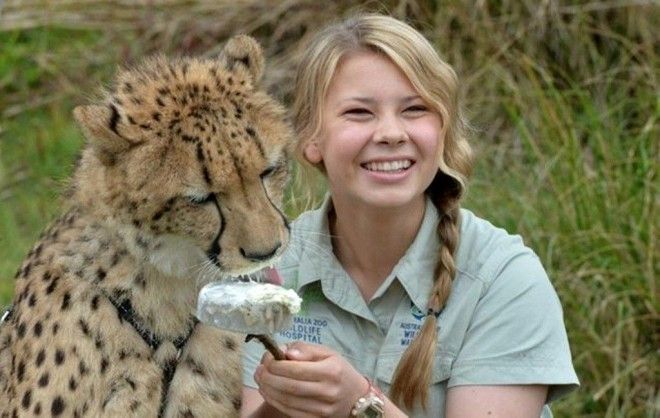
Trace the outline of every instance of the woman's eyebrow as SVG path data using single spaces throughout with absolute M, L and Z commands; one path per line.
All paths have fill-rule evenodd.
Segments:
M 413 95 L 407 96 L 403 98 L 402 102 L 409 102 L 421 99 L 421 96 L 417 94 Z
M 352 96 L 341 100 L 340 103 L 355 101 L 364 103 L 369 104 L 375 103 L 377 101 L 374 99 L 369 97 L 357 96 Z
M 370 97 L 360 96 L 353 96 L 340 100 L 340 104 L 341 103 L 352 101 L 355 101 L 367 104 L 372 104 L 376 102 L 376 99 Z M 401 102 L 405 103 L 421 99 L 421 95 L 416 94 L 415 95 L 405 96 L 400 99 L 400 103 Z

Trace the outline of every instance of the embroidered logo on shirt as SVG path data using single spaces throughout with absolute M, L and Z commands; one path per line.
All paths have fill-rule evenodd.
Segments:
M 426 314 L 421 310 L 411 301 L 410 303 L 411 307 L 411 313 L 414 318 L 421 321 Z
M 402 322 L 400 325 L 400 346 L 408 346 L 416 336 L 421 326 L 419 323 L 415 323 Z
M 287 339 L 292 340 L 301 341 L 318 344 L 323 344 L 322 337 L 322 331 L 326 328 L 328 324 L 327 320 L 323 319 L 311 318 L 303 316 L 293 316 L 293 325 L 289 328 L 280 332 L 279 335 Z
M 421 322 L 425 316 L 425 313 L 422 311 L 411 301 L 410 306 L 410 310 L 412 317 L 417 321 L 413 322 L 400 322 L 399 324 L 400 346 L 405 347 L 409 345 L 416 336 L 421 327 L 420 321 Z

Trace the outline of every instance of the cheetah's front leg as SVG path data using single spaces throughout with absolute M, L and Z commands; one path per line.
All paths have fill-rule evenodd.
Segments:
M 241 336 L 237 334 L 223 331 L 200 324 L 198 324 L 188 343 L 181 354 L 177 368 L 169 389 L 164 417 L 170 418 L 186 416 L 205 417 L 238 417 L 240 412 L 242 386 L 240 352 Z

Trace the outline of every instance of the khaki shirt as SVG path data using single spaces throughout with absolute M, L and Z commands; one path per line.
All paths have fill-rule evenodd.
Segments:
M 427 411 L 418 408 L 407 413 L 415 417 L 444 417 L 447 388 L 463 385 L 549 384 L 548 402 L 577 387 L 578 380 L 573 367 L 559 300 L 537 256 L 522 241 L 462 208 L 459 245 L 456 257 L 457 271 L 450 296 L 438 320 L 439 333 Z M 304 213 L 293 223 L 291 245 L 277 267 L 287 287 L 295 289 L 303 299 L 301 312 L 293 318 L 293 326 L 274 335 L 279 344 L 300 341 L 325 345 L 340 353 L 361 373 L 373 380 L 387 394 L 394 372 L 401 356 L 421 326 L 432 284 L 439 243 L 436 231 L 438 216 L 434 205 L 428 199 L 423 221 L 415 239 L 405 254 L 368 303 L 333 254 L 327 216 L 332 201 L 327 198 L 320 209 Z M 251 342 L 244 347 L 244 385 L 257 388 L 252 376 L 265 350 L 259 343 Z M 541 417 L 552 417 L 547 404 Z

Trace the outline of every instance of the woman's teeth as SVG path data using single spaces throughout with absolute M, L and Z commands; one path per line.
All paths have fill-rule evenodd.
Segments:
M 409 160 L 402 160 L 398 161 L 374 162 L 368 162 L 363 165 L 365 169 L 372 171 L 387 172 L 398 171 L 406 169 L 412 165 L 412 162 Z

